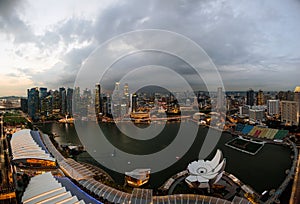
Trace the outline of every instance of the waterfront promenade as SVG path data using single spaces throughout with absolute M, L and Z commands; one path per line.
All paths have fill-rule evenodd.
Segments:
M 280 203 L 280 202 L 279 198 L 282 193 L 286 188 L 289 183 L 294 177 L 297 165 L 298 151 L 297 147 L 296 146 L 293 142 L 288 139 L 286 139 L 286 145 L 288 145 L 292 148 L 294 153 L 294 157 L 293 161 L 292 166 L 283 182 L 282 183 L 274 193 L 265 203 L 268 204 L 276 203 Z M 298 196 L 297 194 L 298 198 L 299 198 L 299 193 Z M 295 204 L 297 203 L 298 204 L 296 201 Z M 298 187 L 300 187 L 299 185 Z
M 201 195 L 187 194 L 183 194 L 160 196 L 153 196 L 151 189 L 135 189 L 130 193 L 126 193 L 106 185 L 98 181 L 93 178 L 95 173 L 91 171 L 83 165 L 77 162 L 72 159 L 67 159 L 62 156 L 52 143 L 49 137 L 45 134 L 41 134 L 43 140 L 45 144 L 48 149 L 57 160 L 60 167 L 67 175 L 73 179 L 83 188 L 92 195 L 96 197 L 101 201 L 107 201 L 111 203 L 133 203 L 148 204 L 148 203 L 159 204 L 184 203 L 189 204 L 187 203 L 196 204 L 194 203 L 212 204 L 216 203 L 223 204 L 232 204 L 232 202 L 219 198 Z M 243 204 L 251 203 L 245 199 L 240 198 L 236 198 L 237 202 Z
M 92 195 L 96 197 L 98 197 L 109 200 L 111 202 L 113 198 L 115 202 L 118 196 L 119 199 L 118 195 L 126 195 L 126 193 L 113 188 L 111 189 L 107 189 L 103 187 L 107 185 L 104 185 L 104 186 L 97 183 L 105 184 L 102 182 L 96 181 L 91 175 L 90 178 L 87 174 L 86 177 L 82 177 L 82 179 L 78 179 L 78 181 L 83 180 L 90 180 L 86 182 L 90 184 L 91 185 L 87 185 L 87 187 L 83 187 L 81 184 L 80 186 L 88 191 L 88 192 L 91 191 Z M 287 183 L 293 178 L 293 174 L 294 170 L 292 168 L 288 167 L 288 169 L 290 169 L 289 175 L 287 175 L 284 183 L 276 190 L 275 189 L 276 194 L 271 196 L 271 200 L 276 201 L 286 187 L 286 183 Z M 273 144 L 287 146 L 293 149 L 291 143 L 287 140 L 281 141 L 283 142 L 275 142 L 272 140 L 267 140 L 263 138 L 256 138 L 256 140 L 262 141 L 266 141 L 266 143 L 271 143 Z M 54 146 L 53 146 L 53 151 L 58 153 L 56 156 L 62 160 L 66 160 L 57 150 Z M 115 199 L 110 196 L 115 193 L 113 192 L 118 192 Z M 47 140 L 49 140 L 49 145 L 53 145 L 49 138 L 47 135 Z M 74 173 L 77 168 L 76 166 L 72 171 L 68 171 Z M 92 182 L 89 178 L 94 179 L 96 183 Z M 102 195 L 103 192 L 109 192 L 107 193 L 106 193 Z M 218 131 L 222 131 L 223 130 L 217 129 Z M 68 164 L 71 160 L 68 159 Z M 152 199 L 153 199 L 157 196 L 153 196 Z M 43 138 L 46 135 L 42 135 Z M 69 176 L 73 178 L 71 174 Z M 132 191 L 131 193 L 128 194 L 132 194 Z M 101 188 L 102 190 L 99 189 Z M 234 199 L 237 200 L 239 199 Z
M 295 174 L 294 179 L 290 201 L 289 203 L 292 204 L 296 204 L 300 203 L 300 153 L 298 152 L 297 164 Z M 298 149 L 299 151 L 299 148 Z

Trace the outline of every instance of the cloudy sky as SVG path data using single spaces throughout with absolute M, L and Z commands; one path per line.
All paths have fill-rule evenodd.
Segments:
M 144 29 L 160 29 L 172 31 L 185 36 L 199 44 L 207 53 L 216 65 L 222 77 L 226 90 L 245 90 L 249 88 L 266 90 L 293 90 L 296 85 L 300 85 L 300 75 L 297 71 L 300 67 L 300 0 L 294 0 L 198 0 L 101 0 L 92 0 L 88 1 L 78 0 L 56 0 L 42 1 L 26 0 L 22 1 L 10 0 L 0 0 L 0 95 L 26 95 L 26 89 L 35 86 L 44 86 L 50 88 L 57 88 L 61 86 L 72 87 L 76 76 L 83 62 L 100 44 L 114 37 L 126 32 Z

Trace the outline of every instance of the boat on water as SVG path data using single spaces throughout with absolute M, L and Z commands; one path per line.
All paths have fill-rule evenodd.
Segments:
M 70 117 L 72 118 L 68 118 L 67 116 L 64 118 L 59 120 L 60 123 L 74 123 L 74 118 Z

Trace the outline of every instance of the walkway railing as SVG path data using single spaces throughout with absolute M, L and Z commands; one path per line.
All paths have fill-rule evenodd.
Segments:
M 154 196 L 145 198 L 145 196 L 143 195 L 136 197 L 140 194 L 126 193 L 121 191 L 113 188 L 102 183 L 94 179 L 93 176 L 94 175 L 91 171 L 90 174 L 85 173 L 84 175 L 80 176 L 83 165 L 71 159 L 65 159 L 55 147 L 52 143 L 49 137 L 45 134 L 41 134 L 44 142 L 47 148 L 58 161 L 58 163 L 62 168 L 71 178 L 76 180 L 81 186 L 93 194 L 97 196 L 102 199 L 106 200 L 112 203 L 124 203 L 128 204 L 135 203 L 146 204 L 150 203 L 157 204 L 163 203 L 165 204 L 178 203 L 176 204 L 182 203 L 186 204 L 190 203 L 193 204 L 197 203 L 208 204 L 217 204 L 215 203 L 224 204 L 232 204 L 232 202 L 219 198 L 212 197 L 208 196 L 189 194 L 183 194 L 160 196 Z M 68 165 L 72 167 L 68 170 L 64 167 Z
M 289 146 L 290 144 L 293 149 L 294 155 L 293 164 L 288 174 L 283 182 L 275 192 L 265 203 L 268 204 L 276 203 L 280 203 L 279 198 L 282 193 L 286 188 L 290 181 L 292 180 L 295 173 L 297 163 L 298 151 L 297 147 L 296 147 L 295 143 L 294 143 L 288 139 L 286 139 L 287 141 L 287 143 Z

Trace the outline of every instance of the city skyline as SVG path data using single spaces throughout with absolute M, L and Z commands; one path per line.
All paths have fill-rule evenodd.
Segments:
M 237 90 L 246 91 L 250 88 L 257 90 L 270 91 L 291 90 L 298 85 L 297 70 L 300 64 L 300 41 L 296 39 L 300 32 L 298 20 L 300 16 L 298 12 L 300 4 L 297 0 L 290 0 L 285 2 L 277 1 L 250 1 L 225 1 L 173 2 L 149 1 L 145 4 L 138 1 L 123 2 L 113 1 L 91 2 L 87 4 L 82 1 L 51 2 L 51 5 L 35 2 L 30 0 L 23 2 L 5 0 L 0 2 L 0 73 L 2 79 L 1 83 L 0 96 L 14 95 L 25 96 L 24 88 L 39 86 L 40 87 L 46 86 L 52 89 L 58 85 L 66 87 L 73 87 L 76 75 L 84 61 L 94 49 L 104 42 L 122 33 L 144 29 L 162 29 L 178 33 L 187 37 L 194 41 L 204 49 L 216 65 L 222 77 L 225 90 Z M 185 76 L 185 69 L 178 72 Z M 127 18 L 121 18 L 124 14 Z

